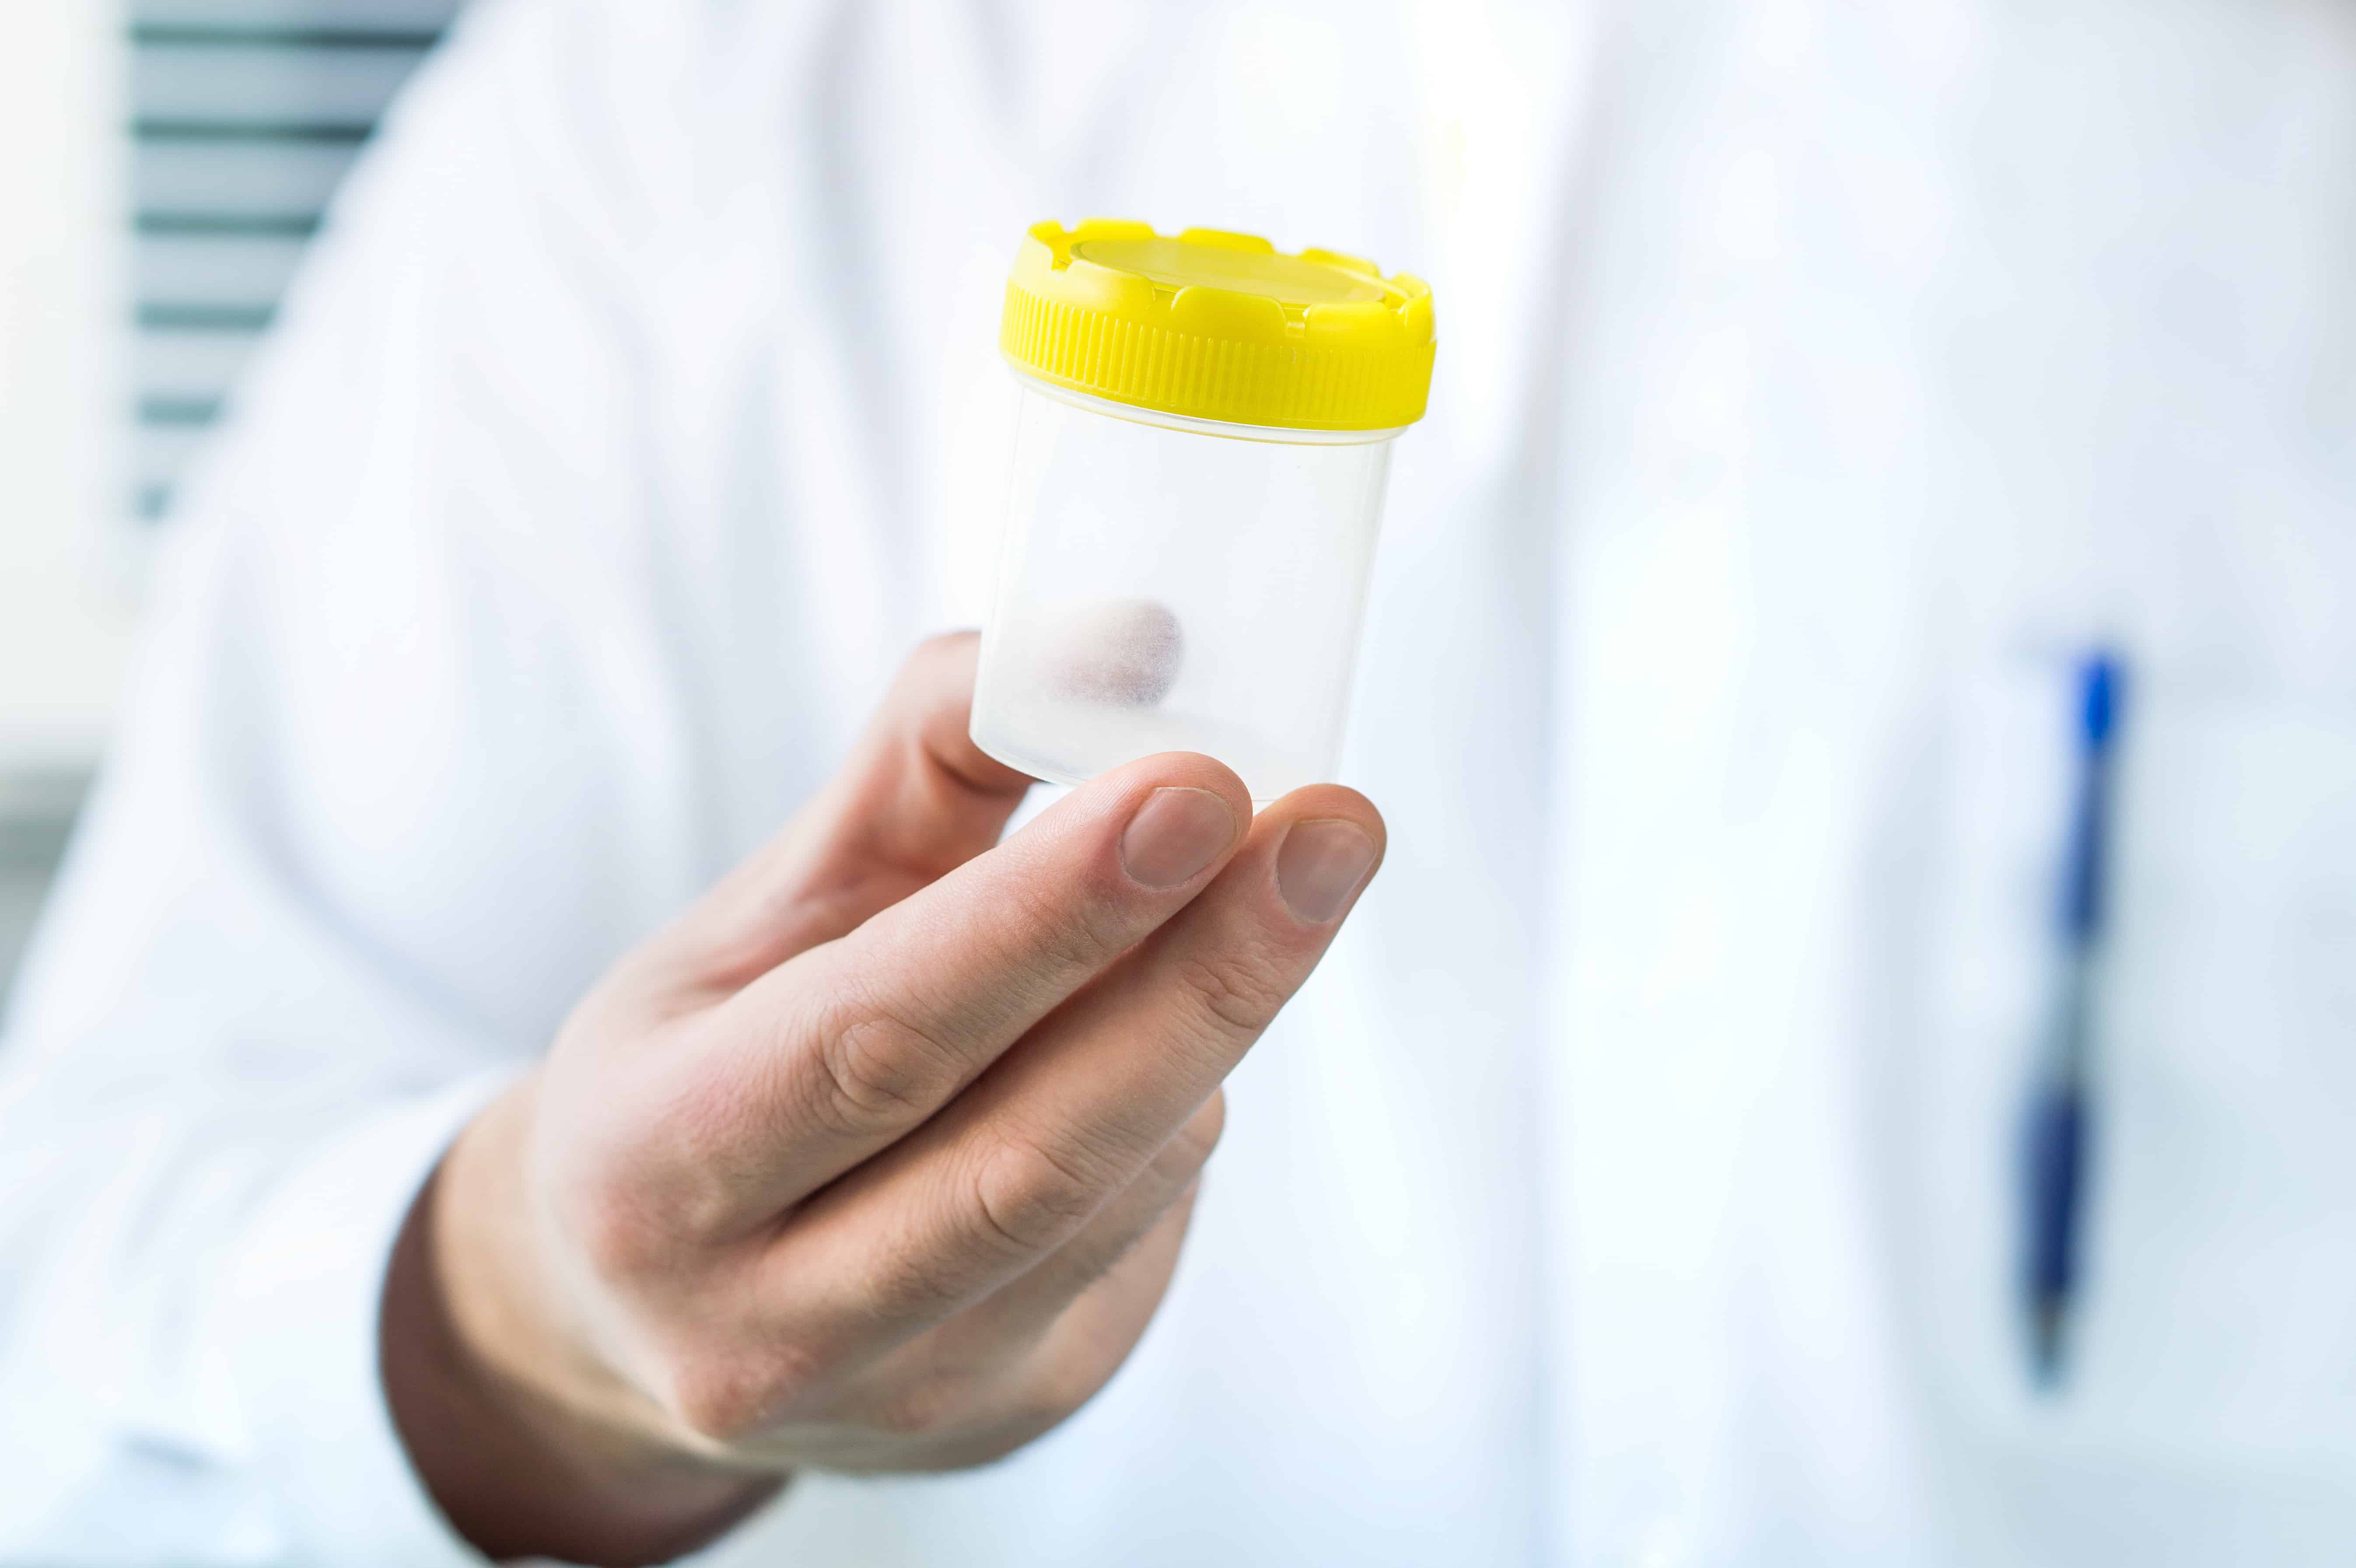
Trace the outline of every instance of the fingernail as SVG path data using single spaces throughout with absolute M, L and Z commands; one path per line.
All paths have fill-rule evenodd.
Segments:
M 1235 814 L 1219 795 L 1198 788 L 1173 786 L 1155 790 L 1134 815 L 1120 842 L 1120 859 L 1130 877 L 1150 887 L 1167 888 L 1182 885 L 1200 873 L 1233 843 L 1237 834 Z
M 1312 923 L 1325 923 L 1339 915 L 1370 870 L 1377 852 L 1372 837 L 1354 823 L 1337 818 L 1300 822 L 1289 830 L 1277 858 L 1277 882 L 1285 902 L 1300 919 Z

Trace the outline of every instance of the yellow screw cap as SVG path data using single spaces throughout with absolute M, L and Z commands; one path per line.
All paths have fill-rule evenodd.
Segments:
M 1435 349 L 1431 296 L 1424 282 L 1404 273 L 1385 280 L 1372 262 L 1321 249 L 1280 255 L 1266 239 L 1198 228 L 1165 239 L 1141 222 L 1091 219 L 1068 230 L 1052 220 L 1033 226 L 1021 247 L 1010 279 L 1001 326 L 1001 349 L 1019 369 L 1044 381 L 1114 401 L 1192 418 L 1283 428 L 1339 431 L 1386 429 L 1412 423 L 1425 411 Z

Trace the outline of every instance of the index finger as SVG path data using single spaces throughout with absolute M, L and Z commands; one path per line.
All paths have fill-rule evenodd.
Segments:
M 1215 1090 L 1312 971 L 1383 855 L 1385 827 L 1370 802 L 1340 786 L 1312 786 L 1263 811 L 1247 843 L 1210 888 L 1142 944 L 1129 961 L 1055 1013 L 929 1125 L 821 1194 L 787 1226 L 763 1269 L 776 1281 L 798 1336 L 835 1345 L 844 1360 L 887 1346 L 978 1299 L 1055 1252 L 1133 1180 Z
M 1251 818 L 1248 791 L 1233 773 L 1207 757 L 1173 752 L 1130 763 L 1083 786 L 1018 835 L 874 916 L 848 935 L 787 960 L 713 1010 L 687 1048 L 695 1057 L 668 1063 L 667 1081 L 692 1085 L 693 1114 L 671 1122 L 696 1130 L 665 1157 L 674 1177 L 704 1188 L 695 1211 L 718 1229 L 759 1224 L 920 1125 L 1040 1019 L 1193 900 L 1229 860 Z

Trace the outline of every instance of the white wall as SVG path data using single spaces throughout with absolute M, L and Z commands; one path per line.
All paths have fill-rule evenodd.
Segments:
M 0 769 L 85 765 L 97 752 L 125 664 L 131 613 L 119 521 L 126 500 L 115 468 L 126 307 L 123 292 L 123 25 L 116 0 L 0 0 L 8 47 L 0 49 Z

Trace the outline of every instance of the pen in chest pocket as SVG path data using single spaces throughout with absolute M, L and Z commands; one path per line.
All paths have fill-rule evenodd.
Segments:
M 2097 647 L 2077 664 L 2072 795 L 2055 916 L 2058 962 L 2047 1037 L 2030 1091 L 2023 1131 L 2021 1202 L 2021 1290 L 2031 1379 L 2041 1390 L 2058 1389 L 2065 1368 L 2072 1298 L 2077 1285 L 2094 1108 L 2088 1038 L 2094 962 L 2103 934 L 2115 762 L 2125 687 L 2123 664 L 2115 651 Z

